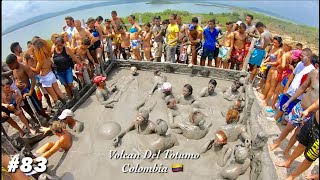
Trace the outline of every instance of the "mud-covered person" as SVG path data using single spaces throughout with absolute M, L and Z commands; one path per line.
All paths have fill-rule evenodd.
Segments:
M 213 95 L 215 89 L 217 85 L 217 83 L 215 79 L 210 79 L 208 83 L 208 86 L 202 89 L 199 95 L 199 97 L 207 97 Z

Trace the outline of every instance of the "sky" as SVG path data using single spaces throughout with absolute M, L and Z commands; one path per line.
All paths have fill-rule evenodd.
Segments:
M 77 1 L 75 5 L 75 1 L 67 1 L 69 0 L 61 1 L 48 0 L 46 1 L 7 1 L 1 1 L 2 5 L 2 30 L 6 29 L 11 26 L 23 21 L 42 14 L 64 10 L 82 5 L 96 3 L 102 1 Z M 256 0 L 248 1 L 249 3 L 244 3 L 241 1 L 232 2 L 231 0 L 229 1 L 223 1 L 223 3 L 228 4 L 230 3 L 235 5 L 244 6 L 250 6 L 250 5 L 258 7 L 262 9 L 268 10 L 271 5 L 273 11 L 285 13 L 291 17 L 297 15 L 301 17 L 297 17 L 302 23 L 304 20 L 305 16 L 304 18 L 303 14 L 308 14 L 312 13 L 317 14 L 319 13 L 319 0 L 307 1 L 299 1 L 293 0 L 273 2 L 271 1 L 262 1 L 260 2 Z M 296 7 L 298 6 L 302 8 L 304 12 L 297 12 Z M 189 2 L 198 2 L 196 1 L 186 0 Z M 108 0 L 111 1 L 118 1 L 116 0 Z M 314 16 L 307 16 L 310 17 L 316 17 Z M 270 5 L 268 7 L 264 5 Z M 311 18 L 314 19 L 319 19 L 317 18 Z M 214 2 L 213 0 L 209 2 Z M 292 11 L 292 12 L 289 10 L 292 9 Z M 295 8 L 291 8 L 291 6 Z M 308 21 L 312 21 L 311 19 Z

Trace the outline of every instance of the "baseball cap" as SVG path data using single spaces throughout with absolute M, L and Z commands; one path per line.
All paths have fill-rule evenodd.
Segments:
M 243 22 L 241 21 L 237 21 L 236 24 L 240 26 L 240 24 Z
M 171 92 L 172 91 L 172 87 L 171 83 L 167 82 L 163 83 L 163 84 L 161 88 L 163 92 Z
M 192 24 L 189 25 L 189 30 L 191 31 L 195 30 L 195 26 Z
M 74 114 L 70 109 L 66 109 L 64 110 L 63 110 L 61 114 L 58 118 L 58 119 L 62 120 L 66 118 L 67 117 L 71 116 L 72 118 L 74 115 Z
M 98 84 L 102 82 L 106 81 L 107 77 L 101 76 L 96 76 L 95 78 L 94 76 L 93 82 L 96 84 Z

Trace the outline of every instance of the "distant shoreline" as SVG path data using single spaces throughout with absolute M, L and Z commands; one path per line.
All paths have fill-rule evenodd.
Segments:
M 111 5 L 130 3 L 135 3 L 144 2 L 147 4 L 162 4 L 163 2 L 161 1 L 157 3 L 152 2 L 138 1 L 133 2 L 128 0 L 129 1 L 113 2 L 102 2 L 91 4 L 90 8 L 86 5 L 84 5 L 74 8 L 72 8 L 65 10 L 57 12 L 49 13 L 40 15 L 24 21 L 17 24 L 9 27 L 5 29 L 2 33 L 2 36 L 6 35 L 19 29 L 36 23 L 39 22 L 61 15 L 78 11 L 84 10 Z M 293 22 L 293 20 L 290 20 L 282 17 L 278 17 L 269 13 L 266 11 L 262 10 L 258 10 L 255 8 L 242 8 L 230 5 L 226 5 L 217 3 L 194 3 L 195 5 L 206 6 L 210 6 L 226 8 L 239 9 L 253 11 L 253 12 L 262 14 L 270 17 L 297 25 L 302 25 L 302 26 L 318 28 L 320 27 L 316 27 L 308 25 L 300 24 Z M 185 2 L 171 2 L 171 4 L 186 3 L 192 3 L 187 1 Z

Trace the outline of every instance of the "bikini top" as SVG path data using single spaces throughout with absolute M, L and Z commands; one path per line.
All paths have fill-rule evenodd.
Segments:
M 269 55 L 270 57 L 270 62 L 275 62 L 277 58 L 277 55 L 275 54 L 271 54 Z
M 136 29 L 134 25 L 133 27 L 131 27 L 129 31 L 130 33 L 134 33 L 138 32 L 138 31 L 137 27 Z

